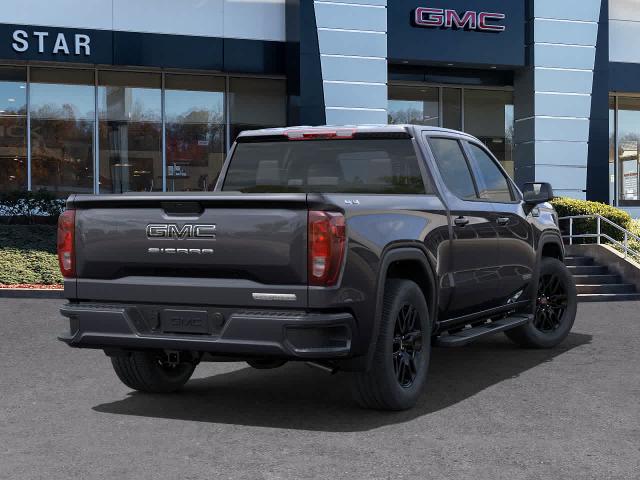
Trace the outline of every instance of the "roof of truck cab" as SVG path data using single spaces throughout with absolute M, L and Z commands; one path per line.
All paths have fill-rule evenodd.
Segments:
M 352 129 L 361 133 L 391 133 L 395 132 L 412 133 L 415 129 L 437 133 L 441 133 L 454 134 L 474 138 L 470 135 L 459 131 L 438 127 L 434 127 L 421 125 L 403 124 L 390 125 L 376 124 L 369 124 L 365 125 L 334 125 L 312 126 L 297 126 L 261 129 L 255 130 L 246 130 L 241 132 L 238 137 L 280 136 L 285 135 L 290 132 L 300 131 L 309 132 L 324 132 L 328 130 Z

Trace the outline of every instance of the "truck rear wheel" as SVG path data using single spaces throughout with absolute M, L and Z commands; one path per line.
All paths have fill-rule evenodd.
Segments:
M 565 265 L 559 259 L 544 257 L 540 267 L 540 273 L 534 318 L 530 323 L 505 332 L 506 336 L 519 345 L 529 348 L 552 348 L 564 341 L 569 334 L 573 326 L 577 310 L 577 294 L 574 279 Z
M 121 381 L 127 386 L 138 391 L 152 393 L 166 393 L 173 392 L 181 388 L 191 378 L 196 365 L 192 363 L 185 363 L 169 364 L 163 361 L 161 356 L 153 352 L 133 352 L 125 357 L 112 357 L 111 359 L 114 370 Z
M 355 401 L 364 408 L 387 410 L 405 410 L 415 405 L 425 386 L 431 348 L 431 324 L 426 301 L 418 285 L 408 280 L 393 279 L 388 281 L 385 287 L 383 310 L 380 329 L 371 366 L 368 371 L 355 373 L 352 386 L 352 391 Z

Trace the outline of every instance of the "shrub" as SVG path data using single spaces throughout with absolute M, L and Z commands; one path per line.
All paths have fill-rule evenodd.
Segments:
M 632 222 L 631 216 L 625 211 L 603 203 L 597 202 L 558 197 L 551 202 L 560 217 L 580 215 L 593 215 L 598 214 L 625 229 L 630 229 Z M 593 234 L 597 233 L 597 221 L 594 219 L 580 219 L 573 222 L 573 234 Z M 624 234 L 619 230 L 603 221 L 601 225 L 602 232 L 614 239 L 620 241 L 624 240 Z M 560 223 L 564 234 L 568 234 L 569 228 L 568 221 L 564 221 Z
M 46 190 L 30 191 L 22 191 L 18 190 L 0 194 L 0 214 L 4 223 L 18 224 L 23 223 L 29 224 L 40 223 L 53 223 L 64 209 L 65 205 L 65 200 L 57 198 L 54 194 Z
M 62 284 L 62 278 L 60 274 L 56 253 L 56 227 L 52 225 L 20 225 L 4 226 L 0 225 L 0 284 L 12 285 L 17 284 Z

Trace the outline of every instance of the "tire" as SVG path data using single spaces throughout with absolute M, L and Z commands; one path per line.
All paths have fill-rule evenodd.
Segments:
M 170 366 L 162 363 L 158 354 L 151 352 L 132 352 L 128 357 L 112 357 L 111 359 L 114 370 L 121 381 L 128 387 L 142 392 L 153 393 L 170 393 L 179 389 L 191 378 L 196 365 L 192 363 L 180 363 L 175 366 Z
M 271 369 L 278 368 L 286 364 L 287 362 L 286 360 L 276 359 L 260 358 L 255 359 L 247 360 L 247 364 L 253 368 L 261 370 Z
M 356 402 L 364 408 L 397 411 L 409 409 L 415 405 L 425 386 L 431 349 L 431 325 L 427 303 L 418 285 L 408 280 L 392 279 L 387 281 L 384 294 L 382 318 L 371 365 L 368 371 L 353 373 L 352 394 Z
M 540 269 L 540 273 L 534 320 L 527 324 L 505 332 L 506 336 L 521 347 L 543 349 L 554 348 L 566 339 L 573 326 L 577 310 L 577 293 L 574 279 L 564 263 L 555 258 L 543 257 Z

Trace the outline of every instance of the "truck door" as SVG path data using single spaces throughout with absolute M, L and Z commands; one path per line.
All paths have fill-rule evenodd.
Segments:
M 427 141 L 435 161 L 438 179 L 444 199 L 450 210 L 452 235 L 447 278 L 444 282 L 452 289 L 449 305 L 443 307 L 445 319 L 457 317 L 478 312 L 498 306 L 499 274 L 497 215 L 490 202 L 480 199 L 470 166 L 461 142 L 456 136 L 428 136 Z
M 536 260 L 536 254 L 533 244 L 532 229 L 523 208 L 523 203 L 512 183 L 491 154 L 480 144 L 464 141 L 464 145 L 471 163 L 479 189 L 481 199 L 490 201 L 497 214 L 497 223 L 499 255 L 499 272 L 500 280 L 498 294 L 502 304 L 519 300 L 528 300 L 528 296 L 522 294 L 532 278 Z

